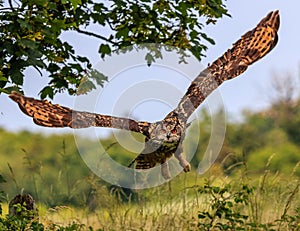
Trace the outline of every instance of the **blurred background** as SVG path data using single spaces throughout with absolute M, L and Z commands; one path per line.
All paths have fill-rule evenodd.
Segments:
M 161 119 L 178 101 L 194 77 L 206 66 L 222 54 L 244 33 L 255 26 L 268 12 L 279 9 L 281 18 L 281 25 L 279 31 L 279 42 L 272 52 L 249 68 L 242 76 L 223 84 L 218 91 L 221 96 L 221 106 L 212 111 L 206 106 L 200 107 L 197 118 L 193 122 L 185 141 L 185 149 L 197 145 L 197 150 L 191 162 L 193 169 L 197 169 L 198 164 L 201 159 L 211 137 L 211 114 L 218 115 L 221 109 L 226 116 L 226 134 L 223 146 L 214 166 L 209 170 L 220 176 L 235 176 L 235 170 L 243 163 L 254 179 L 264 173 L 267 165 L 268 172 L 283 174 L 288 180 L 290 175 L 300 176 L 298 165 L 300 158 L 300 101 L 299 90 L 300 32 L 296 24 L 300 19 L 300 1 L 287 1 L 275 0 L 229 1 L 225 2 L 231 16 L 220 19 L 217 24 L 205 27 L 205 32 L 216 41 L 216 45 L 209 47 L 201 63 L 195 62 L 188 66 L 175 66 L 184 73 L 176 72 L 176 80 L 171 85 L 176 88 L 176 99 L 169 104 L 147 102 L 135 111 L 131 112 L 135 119 L 153 121 Z M 20 191 L 29 192 L 39 201 L 50 207 L 60 205 L 86 206 L 92 211 L 100 207 L 108 207 L 114 198 L 110 193 L 114 188 L 94 175 L 82 160 L 71 129 L 67 128 L 55 129 L 39 127 L 20 111 L 15 103 L 10 100 L 6 94 L 0 94 L 0 173 L 8 182 L 2 184 L 9 199 Z M 131 77 L 138 82 L 146 81 L 153 77 L 157 82 L 162 74 L 163 82 L 173 81 L 174 69 L 155 66 L 150 68 L 140 60 L 135 60 L 137 67 L 125 69 L 118 74 L 118 79 Z M 110 147 L 107 151 L 113 159 L 126 166 L 136 155 L 119 144 L 111 145 L 115 143 L 116 139 L 109 129 L 98 128 L 98 135 L 103 147 Z M 69 33 L 63 34 L 63 39 L 68 40 L 76 49 L 80 55 L 89 57 L 94 65 L 99 65 L 98 42 L 94 39 Z M 47 77 L 40 77 L 38 73 L 30 69 L 26 73 L 25 92 L 27 96 L 38 98 L 38 93 L 47 82 Z M 186 175 L 181 175 L 173 181 L 173 186 L 179 190 L 183 177 L 187 185 L 193 185 L 201 177 L 191 172 Z M 52 102 L 71 107 L 75 106 L 75 99 L 67 94 L 57 94 Z M 86 155 L 92 155 L 95 151 L 99 141 L 86 136 L 85 149 Z M 111 114 L 111 101 L 102 100 L 94 110 L 99 113 Z M 120 116 L 128 113 L 126 107 L 113 115 Z M 128 200 L 127 190 L 118 196 Z M 106 92 L 116 102 L 119 98 Z M 193 135 L 200 127 L 200 136 Z M 114 65 L 118 66 L 118 61 L 110 60 Z M 193 76 L 187 76 L 187 68 Z M 114 89 L 118 92 L 118 84 Z M 110 87 L 108 82 L 105 86 Z

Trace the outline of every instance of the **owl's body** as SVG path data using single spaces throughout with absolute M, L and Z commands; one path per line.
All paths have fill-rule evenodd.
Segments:
M 174 154 L 185 171 L 190 171 L 190 166 L 183 156 L 183 151 L 182 142 L 185 136 L 187 125 L 187 121 L 190 116 L 201 103 L 206 99 L 209 94 L 225 81 L 234 78 L 244 72 L 251 64 L 260 59 L 273 49 L 278 40 L 277 34 L 279 27 L 279 12 L 275 11 L 269 13 L 254 29 L 248 32 L 220 57 L 199 74 L 192 83 L 176 108 L 172 111 L 161 121 L 153 123 L 136 121 L 131 119 L 98 114 L 94 113 L 77 111 L 58 105 L 54 105 L 48 102 L 26 97 L 14 92 L 10 95 L 11 99 L 17 102 L 24 113 L 32 117 L 35 123 L 42 126 L 53 127 L 60 127 L 83 128 L 92 126 L 103 127 L 109 127 L 129 130 L 135 132 L 142 133 L 145 137 L 145 149 L 131 162 L 129 166 L 135 164 L 135 168 L 140 169 L 146 169 L 153 168 L 156 164 L 160 164 L 163 177 L 167 179 L 170 177 L 167 160 Z

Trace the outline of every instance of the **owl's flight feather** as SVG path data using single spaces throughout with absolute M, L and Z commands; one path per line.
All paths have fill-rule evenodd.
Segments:
M 206 98 L 209 94 L 225 81 L 236 77 L 243 73 L 250 65 L 262 58 L 275 47 L 278 41 L 278 37 L 277 33 L 279 28 L 280 20 L 279 15 L 279 11 L 273 11 L 260 21 L 258 25 L 253 29 L 244 34 L 238 41 L 234 43 L 232 48 L 227 50 L 223 55 L 216 60 L 199 74 L 190 85 L 186 93 L 178 105 L 167 117 L 170 117 L 174 115 L 178 116 L 186 121 L 194 111 Z
M 136 163 L 136 168 L 141 169 L 148 169 L 153 167 L 157 164 L 161 164 L 162 168 L 162 173 L 165 178 L 169 178 L 170 174 L 168 168 L 167 159 L 174 154 L 185 171 L 189 171 L 190 167 L 188 163 L 182 155 L 182 141 L 185 135 L 187 124 L 187 120 L 197 107 L 206 99 L 209 94 L 225 81 L 237 77 L 247 69 L 249 65 L 259 60 L 272 50 L 277 43 L 278 39 L 277 34 L 280 22 L 278 11 L 273 11 L 260 21 L 258 25 L 252 30 L 243 35 L 235 44 L 220 57 L 199 74 L 191 84 L 186 93 L 175 109 L 166 116 L 164 120 L 155 123 L 141 122 L 130 119 L 77 111 L 58 105 L 51 104 L 50 102 L 26 97 L 13 91 L 9 97 L 16 102 L 24 113 L 33 118 L 34 122 L 39 125 L 49 127 L 60 127 L 83 128 L 92 126 L 103 127 L 110 127 L 128 130 L 141 133 L 145 135 L 146 139 L 145 149 L 130 165 Z
M 148 129 L 150 123 L 146 122 L 139 122 L 131 119 L 111 116 L 74 110 L 57 104 L 53 104 L 46 100 L 39 100 L 32 98 L 24 96 L 16 92 L 12 92 L 9 97 L 16 102 L 17 102 L 21 110 L 27 115 L 33 118 L 34 123 L 41 126 L 50 127 L 68 127 L 76 129 L 77 128 L 85 128 L 93 126 L 98 127 L 107 127 L 130 130 L 144 134 Z

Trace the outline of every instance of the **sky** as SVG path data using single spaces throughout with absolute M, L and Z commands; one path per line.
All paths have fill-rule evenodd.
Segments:
M 69 33 L 64 34 L 62 38 L 68 40 L 75 48 L 78 54 L 89 57 L 95 67 L 109 75 L 110 82 L 105 85 L 97 94 L 91 94 L 85 98 L 77 98 L 62 94 L 56 96 L 52 102 L 79 109 L 118 116 L 128 115 L 134 119 L 154 121 L 161 119 L 174 108 L 194 77 L 206 66 L 224 53 L 243 34 L 256 26 L 259 21 L 271 11 L 276 9 L 280 10 L 281 24 L 279 31 L 279 41 L 275 49 L 260 61 L 254 64 L 241 76 L 223 84 L 214 95 L 204 106 L 213 111 L 220 105 L 225 108 L 227 117 L 239 120 L 244 110 L 262 110 L 270 105 L 271 86 L 273 73 L 277 73 L 283 76 L 288 72 L 298 80 L 300 55 L 300 31 L 296 25 L 300 20 L 300 1 L 265 0 L 239 1 L 229 0 L 224 3 L 232 17 L 225 17 L 218 21 L 216 25 L 208 25 L 204 31 L 215 40 L 216 45 L 210 45 L 201 63 L 192 58 L 187 66 L 180 66 L 173 55 L 150 68 L 145 65 L 142 54 L 129 54 L 123 57 L 115 56 L 103 62 L 97 54 L 99 42 L 86 36 Z M 67 132 L 72 132 L 69 128 L 57 129 L 40 127 L 34 124 L 31 119 L 23 114 L 14 102 L 9 99 L 7 95 L 0 94 L 0 126 L 11 131 L 28 130 L 47 134 Z M 47 77 L 41 77 L 35 71 L 27 70 L 26 75 L 24 89 L 27 96 L 38 98 L 38 93 L 47 82 Z M 101 127 L 98 134 L 107 134 L 109 130 Z

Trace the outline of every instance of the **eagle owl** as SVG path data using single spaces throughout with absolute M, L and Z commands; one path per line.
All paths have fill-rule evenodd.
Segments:
M 278 40 L 278 32 L 280 21 L 278 11 L 273 11 L 260 21 L 256 27 L 245 34 L 229 49 L 220 57 L 200 73 L 192 82 L 176 108 L 167 115 L 163 120 L 151 123 L 150 122 L 136 121 L 131 119 L 74 110 L 43 100 L 38 100 L 24 96 L 16 92 L 12 92 L 9 97 L 16 102 L 24 113 L 33 118 L 34 123 L 41 126 L 54 127 L 87 128 L 91 126 L 124 129 L 143 134 L 145 138 L 145 146 L 143 151 L 130 163 L 128 167 L 134 165 L 136 169 L 149 169 L 160 163 L 162 176 L 166 179 L 170 178 L 170 174 L 167 159 L 174 154 L 185 172 L 190 171 L 190 165 L 184 157 L 182 144 L 187 128 L 187 120 L 199 105 L 205 100 L 208 95 L 225 81 L 237 77 L 247 69 L 249 65 L 260 59 L 273 49 Z

